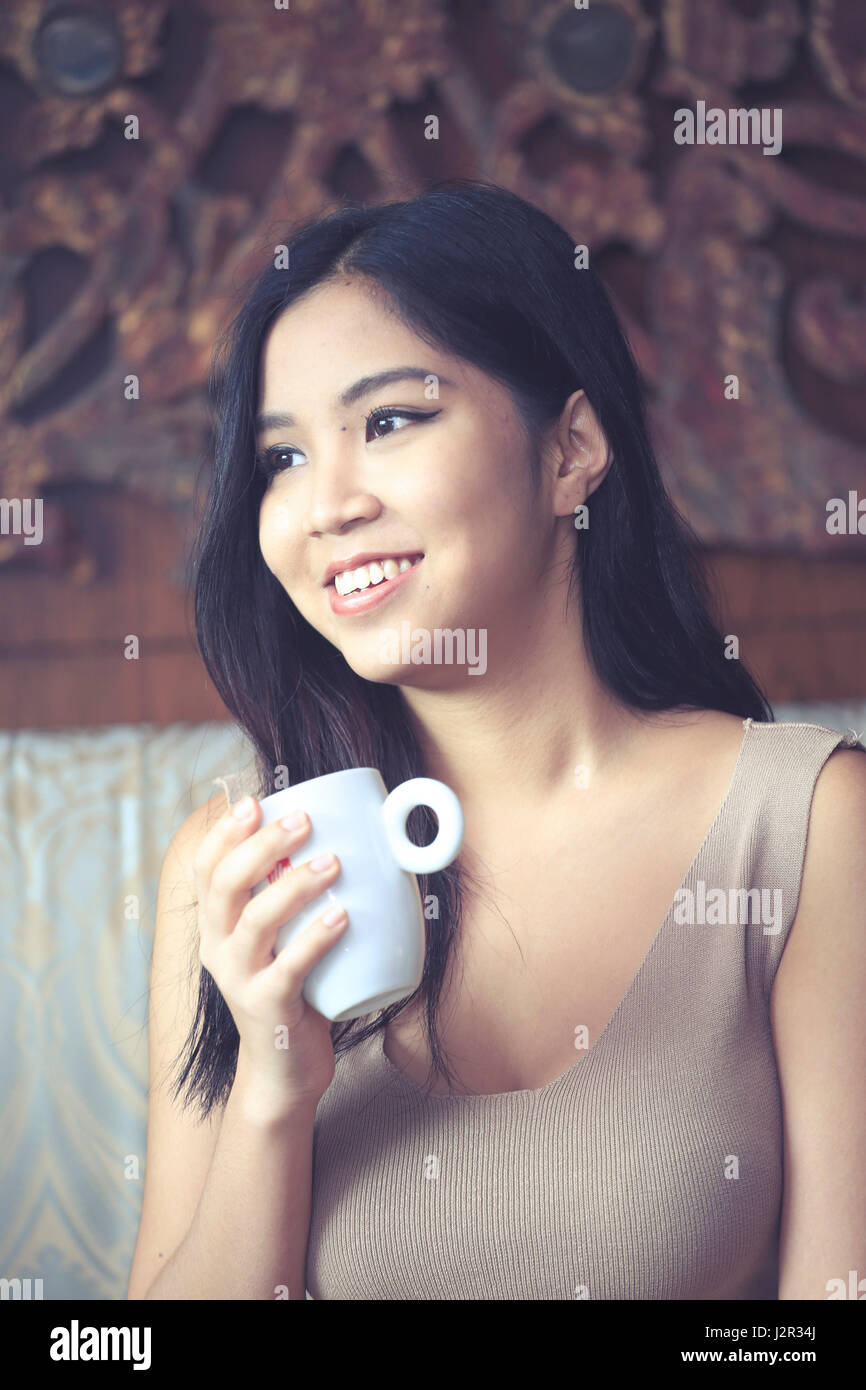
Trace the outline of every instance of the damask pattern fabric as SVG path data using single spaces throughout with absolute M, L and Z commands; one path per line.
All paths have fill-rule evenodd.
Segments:
M 143 1193 L 148 1081 L 147 1027 L 149 974 L 158 883 L 164 853 L 173 833 L 192 810 L 220 790 L 211 779 L 241 771 L 249 754 L 233 725 L 115 726 L 92 731 L 7 733 L 0 735 L 0 868 L 4 890 L 0 898 L 0 1133 L 0 1276 L 41 1281 L 44 1299 L 124 1299 Z

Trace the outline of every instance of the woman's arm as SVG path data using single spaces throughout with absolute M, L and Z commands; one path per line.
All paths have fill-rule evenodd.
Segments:
M 314 1105 L 283 1106 L 252 1083 L 241 1044 L 235 1078 L 225 1109 L 214 1110 L 206 1124 L 174 1101 L 166 1081 L 194 1021 L 198 972 L 189 973 L 190 954 L 198 936 L 192 860 L 211 824 L 218 818 L 224 802 L 220 796 L 191 814 L 172 838 L 161 872 L 154 936 L 149 1013 L 150 1092 L 145 1183 L 140 1224 L 127 1293 L 128 1299 L 274 1299 L 278 1288 L 287 1287 L 290 1300 L 305 1300 L 304 1273 L 310 1214 Z
M 278 1112 L 268 1097 L 259 1098 L 247 1075 L 241 1053 L 236 1076 L 221 1122 L 217 1143 L 200 1201 L 189 1232 L 145 1294 L 145 1299 L 250 1300 L 285 1298 L 292 1301 L 305 1300 L 305 1268 L 310 1219 L 315 1107 Z
M 784 1186 L 780 1245 L 779 1300 L 827 1300 L 831 1295 L 830 1280 L 842 1280 L 846 1297 L 866 1298 L 866 1114 L 866 756 L 854 750 L 836 750 L 817 778 L 811 811 L 798 910 L 774 982 L 771 999 L 771 1021 L 781 1083 L 784 1118 Z

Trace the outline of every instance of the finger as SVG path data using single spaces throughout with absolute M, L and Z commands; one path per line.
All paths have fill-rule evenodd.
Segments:
M 261 815 L 260 803 L 253 797 L 245 797 L 232 808 L 226 811 L 202 839 L 194 857 L 193 866 L 197 881 L 204 885 L 209 882 L 218 862 L 232 848 L 250 836 L 260 823 Z
M 348 927 L 348 913 L 336 903 L 331 905 L 280 951 L 275 956 L 272 964 L 264 972 L 265 977 L 273 980 L 282 995 L 300 994 L 304 983 L 311 970 L 330 950 Z
M 209 941 L 219 945 L 234 930 L 240 913 L 249 902 L 252 888 L 262 881 L 285 860 L 288 865 L 309 835 L 311 828 L 309 817 L 302 813 L 300 823 L 288 829 L 281 821 L 260 827 L 258 831 L 225 853 L 212 871 L 209 887 L 205 891 L 205 916 Z
M 289 871 L 248 902 L 239 916 L 236 926 L 222 947 L 232 960 L 233 969 L 247 973 L 271 964 L 277 935 L 282 926 L 296 917 L 300 910 L 333 884 L 341 870 L 338 858 L 330 855 L 330 866 L 316 871 L 311 865 L 320 862 L 318 858 Z M 323 905 L 322 912 L 327 911 L 327 905 Z

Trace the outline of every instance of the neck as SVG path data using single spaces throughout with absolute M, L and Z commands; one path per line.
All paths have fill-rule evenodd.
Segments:
M 438 667 L 439 685 L 400 687 L 422 749 L 426 774 L 444 781 L 459 797 L 465 810 L 516 806 L 541 808 L 562 792 L 573 798 L 575 789 L 601 779 L 609 786 L 628 767 L 634 740 L 644 726 L 638 712 L 622 704 L 600 683 L 588 659 L 577 620 L 571 617 L 558 624 L 536 613 L 521 626 L 514 625 L 494 643 L 494 657 L 483 677 Z

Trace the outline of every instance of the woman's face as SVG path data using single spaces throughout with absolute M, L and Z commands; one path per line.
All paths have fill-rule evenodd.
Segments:
M 265 420 L 256 444 L 272 472 L 260 509 L 260 546 L 265 562 L 305 619 L 339 649 L 351 667 L 365 679 L 408 685 L 443 686 L 464 681 L 468 666 L 408 659 L 401 635 L 427 631 L 432 646 L 436 629 L 464 630 L 468 651 L 482 629 L 490 664 L 528 639 L 543 580 L 550 570 L 556 517 L 551 514 L 549 489 L 534 497 L 530 482 L 530 446 L 508 391 L 468 363 L 429 346 L 387 310 L 387 301 L 369 282 L 344 280 L 318 288 L 283 313 L 270 330 L 262 355 L 259 417 L 292 416 L 292 423 Z M 377 561 L 394 556 L 423 556 L 413 567 L 374 586 L 380 571 L 363 571 L 362 556 Z M 352 577 L 365 586 L 341 597 L 327 571 L 334 565 L 363 572 Z M 364 379 L 393 371 L 401 376 L 385 384 L 364 386 Z M 403 377 L 402 369 L 413 369 L 418 377 Z

